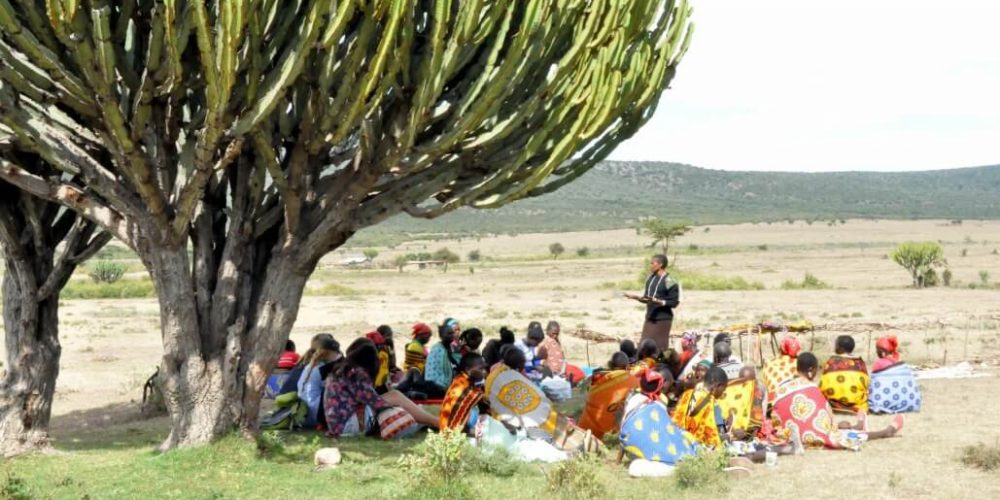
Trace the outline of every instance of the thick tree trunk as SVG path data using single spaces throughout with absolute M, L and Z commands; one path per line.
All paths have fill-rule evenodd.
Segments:
M 27 266 L 22 267 L 19 275 L 8 260 L 3 282 L 3 314 L 7 355 L 6 369 L 0 382 L 0 452 L 6 457 L 48 446 L 48 428 L 61 351 L 58 335 L 58 299 L 53 297 L 39 303 L 35 298 L 38 281 L 36 276 L 25 276 Z M 23 287 L 22 283 L 31 283 L 36 286 Z
M 236 377 L 233 359 L 238 350 L 232 354 L 218 350 L 207 352 L 203 347 L 201 338 L 209 333 L 201 330 L 196 294 L 207 294 L 208 290 L 198 290 L 192 284 L 190 260 L 185 249 L 167 249 L 157 248 L 148 257 L 150 270 L 157 292 L 160 306 L 162 338 L 164 350 L 160 371 L 160 377 L 165 403 L 171 418 L 171 430 L 169 436 L 161 446 L 163 450 L 207 443 L 222 435 L 231 428 L 235 418 L 233 389 Z
M 281 258 L 272 262 L 268 269 L 263 288 L 251 314 L 255 317 L 247 338 L 241 371 L 243 378 L 242 396 L 243 404 L 240 426 L 241 431 L 247 436 L 257 433 L 260 407 L 267 379 L 276 363 L 297 317 L 306 282 L 315 264 L 309 265 L 307 272 L 293 265 L 293 259 Z
M 250 266 L 230 266 L 221 276 L 236 283 L 259 283 L 259 286 L 234 286 L 232 296 L 213 293 L 192 277 L 190 260 L 185 250 L 156 249 L 148 258 L 159 298 L 164 350 L 160 376 L 165 401 L 172 423 L 170 434 L 161 446 L 161 450 L 202 445 L 221 437 L 238 426 L 246 432 L 255 432 L 260 403 L 266 381 L 294 324 L 308 274 L 297 270 L 289 257 L 277 256 L 271 260 L 263 277 L 252 277 Z M 225 284 L 217 283 L 216 291 Z

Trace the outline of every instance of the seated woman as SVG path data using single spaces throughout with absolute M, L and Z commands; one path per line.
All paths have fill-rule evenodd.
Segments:
M 511 428 L 524 431 L 529 438 L 545 440 L 561 450 L 569 452 L 594 452 L 601 447 L 600 442 L 592 438 L 592 434 L 576 426 L 567 418 L 557 413 L 540 388 L 524 375 L 525 361 L 524 352 L 516 348 L 504 349 L 504 362 L 491 370 L 487 377 L 485 390 L 493 417 Z
M 879 358 L 873 365 L 872 370 L 868 400 L 869 409 L 873 413 L 886 413 L 890 414 L 921 411 L 922 397 L 912 369 L 905 363 L 901 361 L 898 349 L 898 339 L 894 336 L 887 336 L 878 339 L 876 343 L 876 351 Z
M 739 378 L 739 373 L 743 366 L 742 362 L 733 357 L 730 343 L 726 340 L 722 340 L 713 345 L 713 358 L 714 364 L 724 370 L 731 381 Z
M 634 368 L 637 374 L 645 368 L 653 369 L 657 366 L 661 353 L 660 349 L 654 340 L 648 338 L 640 341 L 636 354 L 636 359 Z
M 411 370 L 403 381 L 397 385 L 396 389 L 405 393 L 415 399 L 439 399 L 443 397 L 454 376 L 454 366 L 458 363 L 454 359 L 455 338 L 457 323 L 454 319 L 449 318 L 439 328 L 439 334 L 440 342 L 430 350 L 422 375 Z
M 390 380 L 391 368 L 391 363 L 390 348 L 381 333 L 377 331 L 368 332 L 365 337 L 372 341 L 378 352 L 378 370 L 374 382 L 377 391 L 381 394 L 387 391 Z
M 796 362 L 797 374 L 794 378 L 785 382 L 778 387 L 773 413 L 790 432 L 792 441 L 800 447 L 824 447 L 830 449 L 848 449 L 857 451 L 865 441 L 895 436 L 902 428 L 903 422 L 902 416 L 897 416 L 887 428 L 877 431 L 868 431 L 865 414 L 859 412 L 857 425 L 845 423 L 836 426 L 833 419 L 833 411 L 823 394 L 813 382 L 818 372 L 818 361 L 813 354 L 806 352 L 799 355 Z
M 467 354 L 473 353 L 478 354 L 483 341 L 483 335 L 482 331 L 476 328 L 471 328 L 463 331 L 459 336 L 457 342 L 459 359 Z
M 295 367 L 301 357 L 296 351 L 296 344 L 291 340 L 287 340 L 284 351 L 281 354 L 278 360 L 276 368 L 279 370 L 289 370 Z
M 278 395 L 298 391 L 298 382 L 301 376 L 315 352 L 320 346 L 324 339 L 334 340 L 333 335 L 328 333 L 321 333 L 313 336 L 310 342 L 310 348 L 300 358 L 297 364 L 288 372 L 286 377 L 275 394 Z
M 579 421 L 579 427 L 591 431 L 597 438 L 601 438 L 607 433 L 617 430 L 617 417 L 630 393 L 638 386 L 639 379 L 628 370 L 628 359 L 626 354 L 622 352 L 616 352 L 609 363 L 609 369 L 596 372 L 591 377 L 590 387 L 584 409 Z
M 631 339 L 624 339 L 620 341 L 619 351 L 624 353 L 628 356 L 630 364 L 635 364 L 638 359 L 638 353 L 636 345 Z
M 347 350 L 346 355 L 329 374 L 326 380 L 323 406 L 328 428 L 327 434 L 332 437 L 365 435 L 377 429 L 383 439 L 394 439 L 412 434 L 420 428 L 417 424 L 437 429 L 438 418 L 426 412 L 398 391 L 391 390 L 380 396 L 375 390 L 374 381 L 378 368 L 378 352 L 374 344 L 366 338 L 358 338 Z M 384 415 L 390 415 L 392 420 L 386 419 Z
M 482 351 L 484 359 L 490 368 L 502 362 L 502 358 L 500 354 L 501 348 L 507 345 L 513 345 L 516 341 L 514 333 L 505 326 L 502 326 L 499 331 L 500 338 L 487 341 Z
M 721 410 L 723 418 L 730 422 L 730 431 L 740 439 L 752 438 L 760 427 L 763 416 L 762 400 L 754 396 L 762 396 L 763 391 L 757 391 L 758 385 L 753 367 L 745 367 L 737 374 L 737 378 L 729 380 L 725 389 L 721 396 L 717 399 L 717 403 Z
M 796 374 L 796 358 L 801 349 L 800 345 L 796 337 L 789 335 L 784 338 L 780 345 L 780 354 L 776 357 L 766 362 L 763 367 L 763 372 L 762 376 L 765 387 L 768 392 L 768 400 L 772 402 L 775 401 L 775 392 L 778 386 L 787 381 L 795 378 Z
M 322 338 L 304 368 L 297 381 L 297 397 L 307 405 L 308 412 L 303 423 L 304 427 L 311 428 L 316 426 L 320 423 L 322 414 L 322 404 L 324 388 L 324 374 L 326 373 L 323 369 L 327 364 L 335 362 L 342 358 L 339 344 L 332 336 L 328 338 Z
M 409 374 L 411 371 L 415 370 L 421 375 L 423 374 L 428 356 L 427 346 L 432 336 L 432 331 L 430 326 L 425 323 L 415 323 L 412 328 L 412 332 L 413 340 L 406 344 L 404 357 L 403 370 Z
M 697 344 L 701 337 L 697 332 L 684 332 L 681 339 L 681 350 L 679 354 L 678 372 L 674 373 L 675 377 L 679 380 L 686 378 L 689 374 L 693 372 L 698 363 L 708 358 L 698 350 Z
M 717 367 L 711 367 L 705 374 L 703 384 L 693 389 L 688 389 L 681 397 L 674 412 L 673 417 L 678 426 L 694 435 L 701 444 L 715 448 L 721 448 L 723 444 L 723 435 L 728 432 L 728 425 L 716 400 L 721 398 L 727 387 L 728 379 L 724 371 Z
M 484 401 L 484 388 L 487 371 L 486 363 L 481 355 L 474 353 L 468 353 L 463 356 L 458 367 L 459 372 L 454 378 L 447 392 L 440 408 L 440 428 L 460 430 L 468 434 L 473 434 L 480 412 L 488 409 L 488 405 Z
M 695 454 L 698 449 L 697 438 L 676 425 L 671 419 L 661 394 L 665 389 L 665 378 L 662 373 L 651 369 L 645 369 L 636 377 L 640 390 L 628 398 L 622 420 L 619 435 L 622 450 L 632 459 L 642 459 L 674 465 L 682 459 Z
M 525 338 L 515 343 L 515 347 L 525 355 L 526 363 L 524 372 L 526 376 L 536 382 L 551 374 L 540 356 L 540 344 L 545 340 L 545 335 L 540 323 L 532 320 L 529 324 L 526 336 Z
M 819 387 L 829 402 L 834 412 L 854 414 L 859 412 L 868 413 L 868 403 L 869 375 L 866 365 L 860 357 L 853 354 L 855 343 L 854 339 L 848 335 L 840 335 L 835 342 L 835 355 L 830 357 L 824 366 L 823 374 L 820 378 Z

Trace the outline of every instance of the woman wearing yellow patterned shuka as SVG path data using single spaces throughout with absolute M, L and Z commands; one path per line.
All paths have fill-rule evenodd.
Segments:
M 860 412 L 867 413 L 868 409 L 869 376 L 866 364 L 859 356 L 852 355 L 855 345 L 854 339 L 846 334 L 836 338 L 835 349 L 836 354 L 827 361 L 820 379 L 819 387 L 829 402 L 834 412 L 854 414 Z
M 776 390 L 778 386 L 787 381 L 795 378 L 797 372 L 796 367 L 796 358 L 801 349 L 800 345 L 796 337 L 789 335 L 784 338 L 780 345 L 781 353 L 775 358 L 766 362 L 763 367 L 762 377 L 768 393 L 768 400 L 772 402 L 775 401 Z
M 750 435 L 751 429 L 751 419 L 754 407 L 754 393 L 756 385 L 756 379 L 753 375 L 748 377 L 741 377 L 728 382 L 724 393 L 716 401 L 722 412 L 723 419 L 732 418 L 731 431 L 741 431 Z
M 592 452 L 601 448 L 601 443 L 588 431 L 582 429 L 574 424 L 567 418 L 558 414 L 540 388 L 523 374 L 526 359 L 523 352 L 518 349 L 507 349 L 504 354 L 503 363 L 492 369 L 486 380 L 485 391 L 493 417 L 499 420 L 508 426 L 525 431 L 529 438 L 546 440 L 563 451 L 572 452 Z

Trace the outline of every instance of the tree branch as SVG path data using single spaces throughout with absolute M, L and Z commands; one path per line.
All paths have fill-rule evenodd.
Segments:
M 79 188 L 56 181 L 44 179 L 5 159 L 0 158 L 0 179 L 5 181 L 33 195 L 43 199 L 61 204 L 81 214 L 106 230 L 134 250 L 135 246 L 135 241 L 132 235 L 132 223 L 124 216 L 99 202 Z

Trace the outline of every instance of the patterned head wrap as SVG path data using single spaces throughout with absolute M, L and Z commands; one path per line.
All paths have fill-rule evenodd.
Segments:
M 892 335 L 877 338 L 876 345 L 877 349 L 886 353 L 885 357 L 894 361 L 898 362 L 900 358 L 900 354 L 898 351 L 898 340 L 896 336 Z
M 681 345 L 683 350 L 687 350 L 688 348 L 696 346 L 697 343 L 700 339 L 700 335 L 695 332 L 684 332 L 682 336 Z
M 385 340 L 383 336 L 377 331 L 373 331 L 366 334 L 365 337 L 373 342 L 377 346 L 381 346 L 385 344 Z
M 432 330 L 430 326 L 425 323 L 419 322 L 414 324 L 412 328 L 412 336 L 417 339 L 426 339 L 430 338 L 432 334 Z
M 647 393 L 644 389 L 642 393 L 652 400 L 656 400 L 665 383 L 663 376 L 657 371 L 648 367 L 644 367 L 638 375 L 641 381 L 645 382 L 647 384 L 652 383 L 656 383 L 656 389 L 648 392 Z
M 797 338 L 793 336 L 789 335 L 784 338 L 781 343 L 780 348 L 782 353 L 795 359 L 801 350 L 801 346 Z

